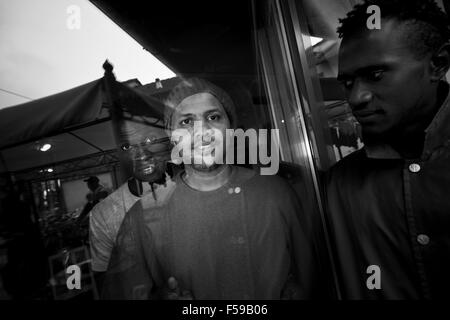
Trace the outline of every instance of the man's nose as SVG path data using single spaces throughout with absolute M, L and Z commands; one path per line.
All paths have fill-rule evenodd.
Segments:
M 196 127 L 194 132 L 194 136 L 199 136 L 203 138 L 205 138 L 213 135 L 214 133 L 214 131 L 211 126 L 207 121 L 203 121 L 200 125 Z
M 347 100 L 350 105 L 351 109 L 357 109 L 365 105 L 371 101 L 373 97 L 373 95 L 370 89 L 362 83 L 359 81 L 355 81 L 355 82 L 352 88 L 349 92 Z
M 150 157 L 151 157 L 152 153 L 144 147 L 142 146 L 136 146 L 136 148 L 134 150 L 134 158 L 137 160 L 145 160 Z

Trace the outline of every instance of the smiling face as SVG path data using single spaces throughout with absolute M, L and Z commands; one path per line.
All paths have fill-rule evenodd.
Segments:
M 345 87 L 346 97 L 354 115 L 361 125 L 364 134 L 368 136 L 388 136 L 412 126 L 429 113 L 434 106 L 436 100 L 437 82 L 431 81 L 430 54 L 420 60 L 416 58 L 411 49 L 405 40 L 405 33 L 410 32 L 403 24 L 391 19 L 383 21 L 381 30 L 365 30 L 342 40 L 339 56 L 339 74 L 338 79 Z
M 225 148 L 224 138 L 226 133 L 226 129 L 230 128 L 230 121 L 224 109 L 219 101 L 211 93 L 198 93 L 184 99 L 176 108 L 171 119 L 171 124 L 172 130 L 183 129 L 187 130 L 189 135 L 186 139 L 182 138 L 182 141 L 189 143 L 191 152 L 192 160 L 190 165 L 196 170 L 205 171 L 211 171 L 221 165 L 214 163 L 215 151 L 215 146 L 220 145 Z M 197 164 L 195 160 L 196 156 L 199 163 Z
M 128 172 L 141 181 L 154 182 L 165 176 L 166 161 L 170 159 L 170 142 L 164 130 L 159 128 L 153 127 L 149 125 L 130 120 L 124 120 L 120 122 L 119 137 L 120 144 L 119 149 L 119 155 L 122 163 Z

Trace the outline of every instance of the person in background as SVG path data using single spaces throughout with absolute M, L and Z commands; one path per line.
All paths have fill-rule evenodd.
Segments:
M 108 268 L 110 257 L 116 242 L 117 235 L 126 214 L 133 205 L 140 200 L 149 205 L 156 205 L 163 201 L 170 190 L 172 170 L 173 166 L 167 165 L 167 161 L 170 157 L 170 142 L 164 129 L 150 124 L 155 121 L 142 122 L 143 117 L 134 117 L 130 119 L 120 118 L 117 125 L 119 145 L 118 149 L 121 166 L 130 178 L 116 190 L 93 208 L 90 214 L 90 246 L 92 262 L 92 269 L 95 273 L 99 289 L 103 286 L 103 277 Z
M 370 0 L 358 5 L 342 20 L 338 31 L 342 40 L 339 53 L 339 80 L 344 86 L 348 102 L 354 115 L 361 125 L 365 148 L 349 155 L 332 167 L 328 175 L 326 188 L 328 221 L 342 299 L 450 299 L 450 215 L 450 111 L 449 86 L 445 79 L 450 63 L 450 32 L 448 16 L 431 0 Z M 370 14 L 366 12 L 370 5 L 378 5 L 381 15 L 381 29 L 368 29 L 367 24 Z
M 86 196 L 87 203 L 86 203 L 77 219 L 77 223 L 80 225 L 85 225 L 88 221 L 88 215 L 92 208 L 102 200 L 106 198 L 110 192 L 107 188 L 100 184 L 98 177 L 94 176 L 91 176 L 83 181 L 87 183 L 88 188 L 90 191 Z
M 39 228 L 38 224 L 34 221 L 31 208 L 24 195 L 8 174 L 0 174 L 0 239 L 6 242 L 1 249 L 6 249 L 6 263 L 0 271 L 4 288 L 11 298 L 17 300 L 30 300 L 40 296 L 45 291 L 45 287 L 48 275 L 48 263 L 43 240 Z
M 90 176 L 89 178 L 84 180 L 84 182 L 86 182 L 88 187 L 91 192 L 92 196 L 92 202 L 94 206 L 102 200 L 107 197 L 110 192 L 110 191 L 101 184 L 97 176 Z

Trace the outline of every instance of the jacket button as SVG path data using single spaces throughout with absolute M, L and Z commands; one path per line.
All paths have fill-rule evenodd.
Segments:
M 419 234 L 417 237 L 417 239 L 418 243 L 422 245 L 426 245 L 429 244 L 430 239 L 429 236 L 428 236 L 424 234 Z
M 409 165 L 409 171 L 415 173 L 419 172 L 421 168 L 419 164 L 415 163 L 413 163 Z

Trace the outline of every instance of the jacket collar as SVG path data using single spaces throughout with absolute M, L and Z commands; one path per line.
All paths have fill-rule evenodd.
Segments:
M 443 145 L 450 143 L 450 89 L 445 100 L 430 124 L 425 131 L 425 135 L 424 150 L 423 148 L 421 159 L 427 159 L 435 149 Z M 369 145 L 365 145 L 364 149 L 368 158 L 381 159 L 402 159 L 403 157 L 393 148 L 388 144 L 371 144 Z M 446 82 L 445 84 L 448 90 L 449 85 Z

